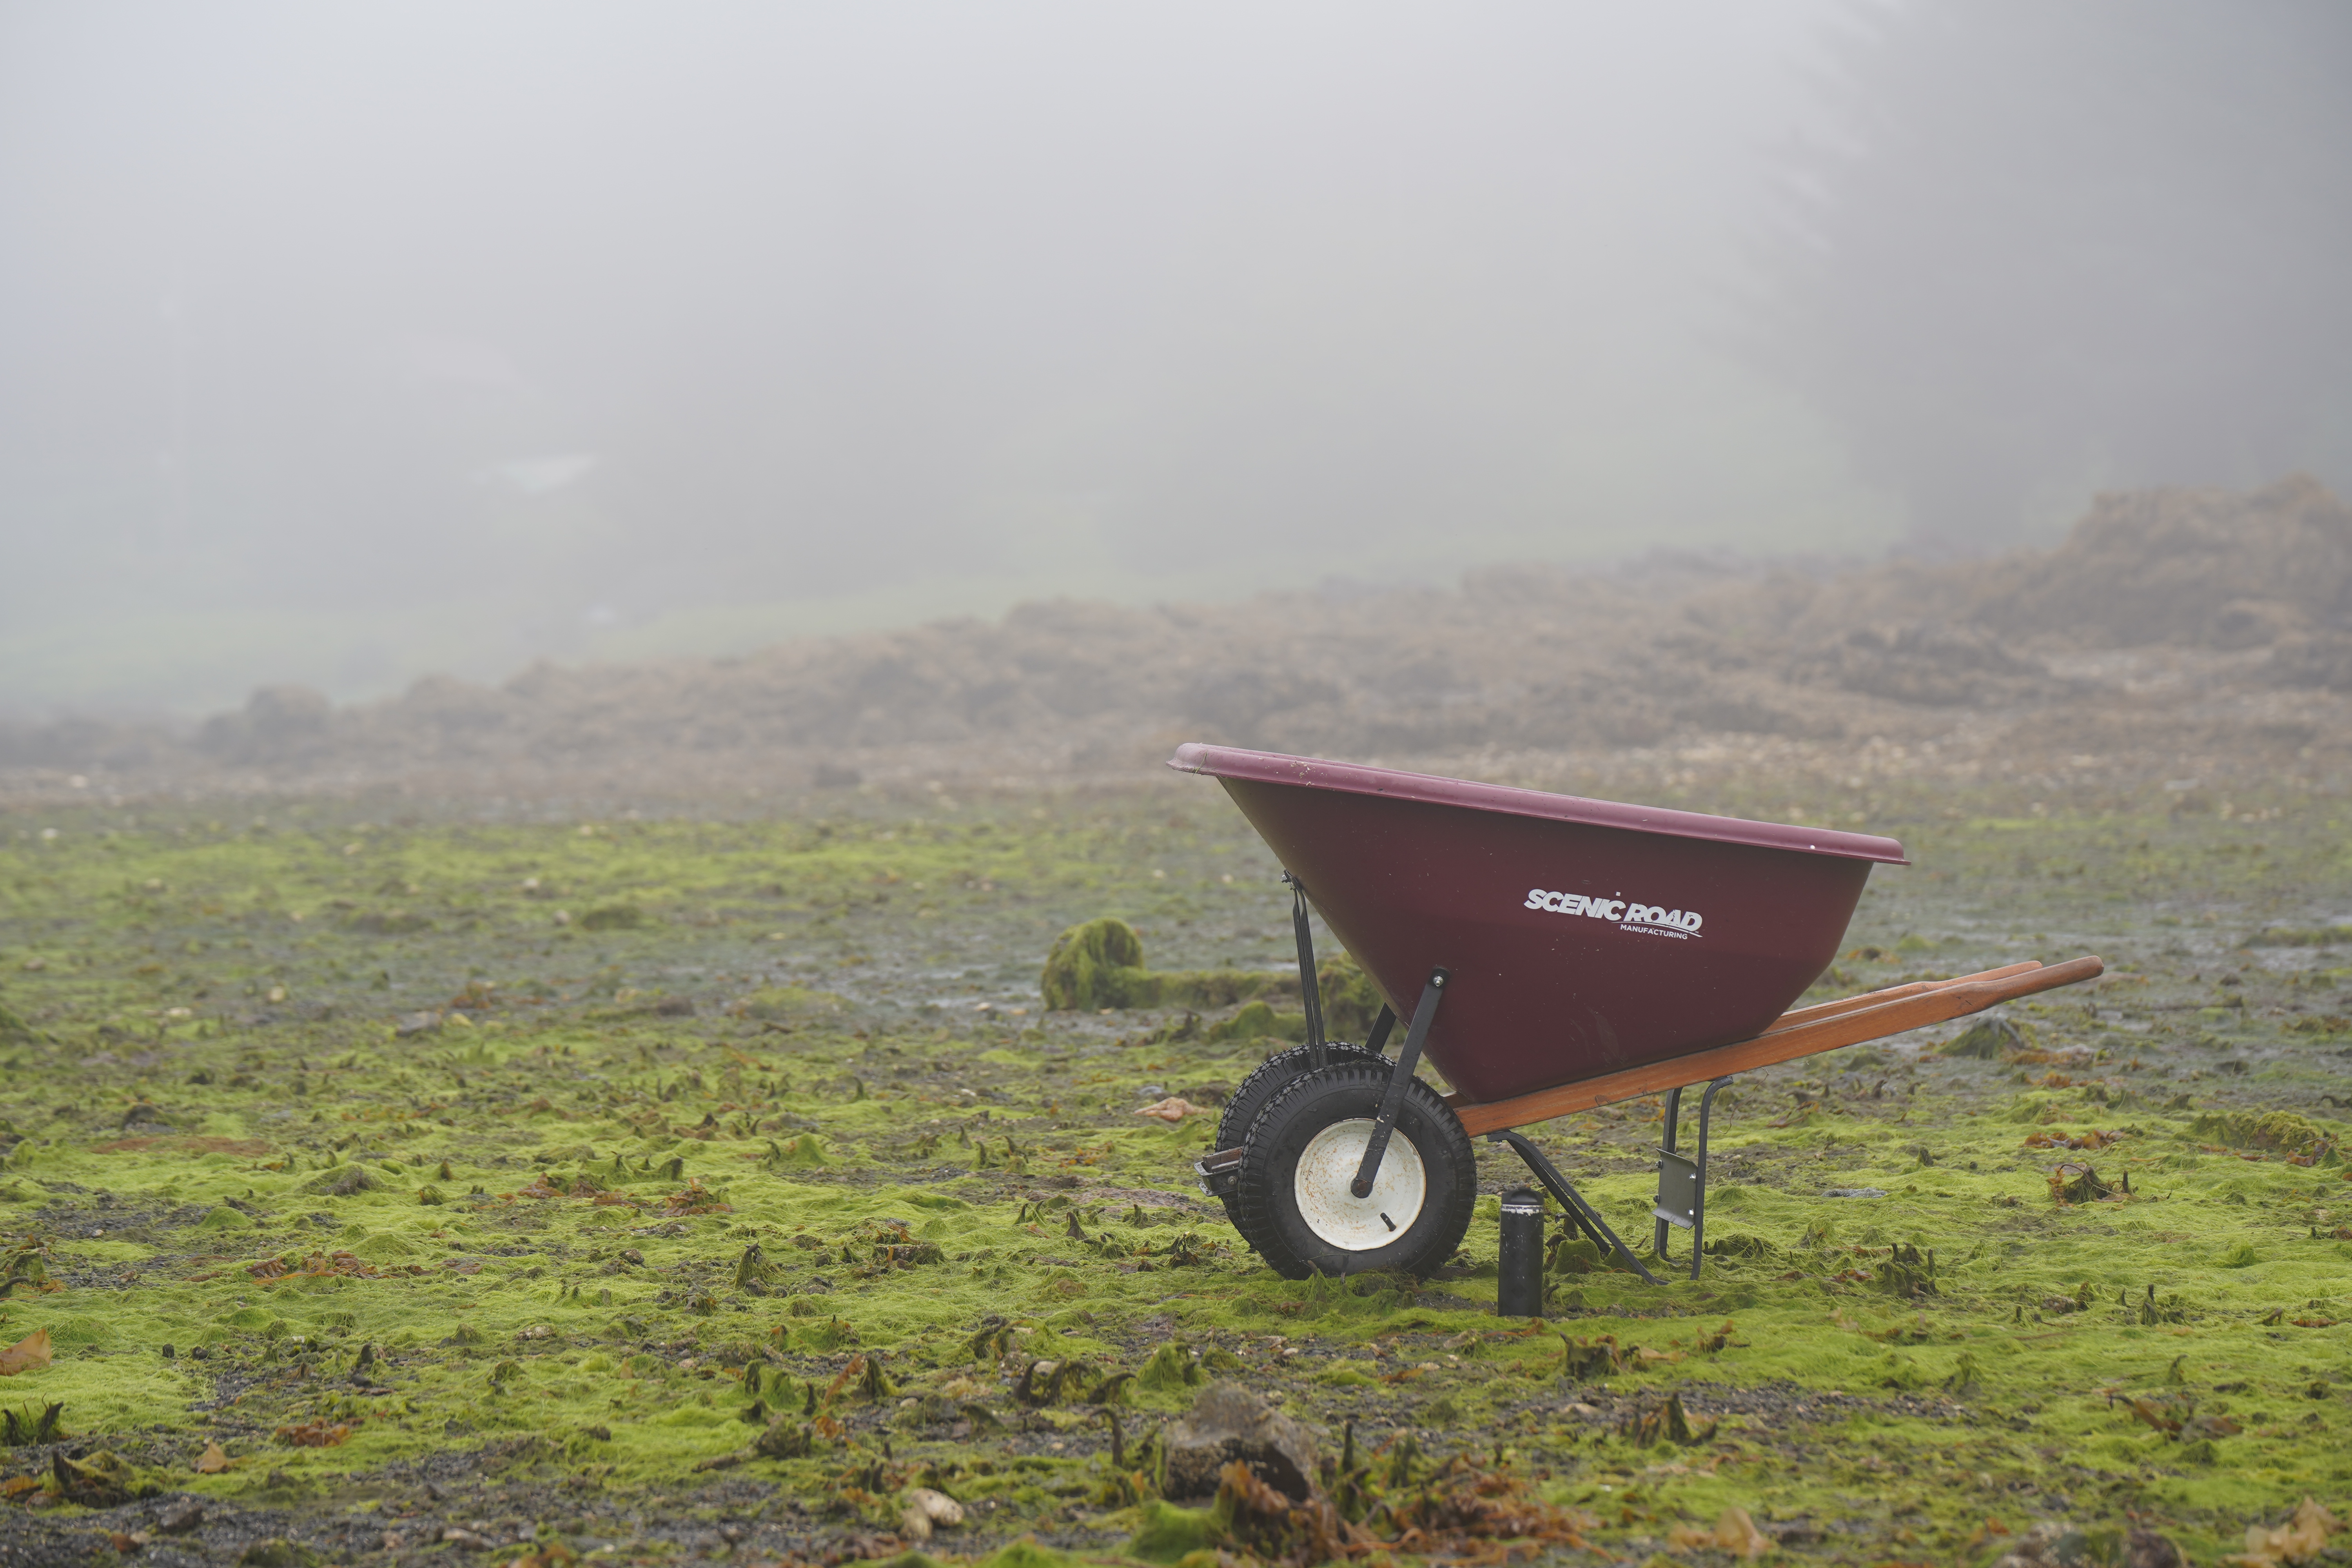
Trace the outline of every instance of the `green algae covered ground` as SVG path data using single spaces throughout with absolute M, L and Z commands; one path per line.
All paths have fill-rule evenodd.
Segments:
M 1210 1378 L 1237 1377 L 1353 1447 L 1363 1468 L 1331 1479 L 1372 1533 L 1391 1538 L 1414 1488 L 1454 1456 L 1587 1518 L 1570 1556 L 1724 1560 L 1686 1533 L 1737 1506 L 1792 1561 L 1979 1562 L 2046 1521 L 2079 1530 L 2095 1559 L 2137 1522 L 2209 1563 L 2309 1494 L 2343 1510 L 2352 1487 L 2352 1185 L 2337 1155 L 2352 1076 L 2352 862 L 2338 802 L 2044 812 L 1988 794 L 1873 802 L 1870 827 L 1903 837 L 1916 864 L 1878 873 L 1822 996 L 2035 956 L 2106 955 L 2107 979 L 2009 1010 L 2009 1031 L 1943 1028 L 1748 1076 L 1718 1107 L 1709 1257 L 1703 1279 L 1652 1288 L 1561 1246 L 1541 1323 L 1493 1316 L 1494 1194 L 1522 1175 L 1482 1145 L 1483 1206 L 1463 1254 L 1435 1279 L 1285 1283 L 1257 1263 L 1188 1179 L 1214 1113 L 1171 1126 L 1133 1112 L 1169 1095 L 1212 1106 L 1274 1047 L 1228 1009 L 1045 1013 L 1038 961 L 1069 923 L 1113 913 L 1134 922 L 1155 968 L 1278 968 L 1288 956 L 1288 905 L 1268 855 L 1210 785 L 1193 781 L 1119 796 L 863 795 L 757 818 L 679 810 L 611 820 L 502 820 L 476 807 L 313 801 L 20 810 L 0 820 L 0 1345 L 46 1333 L 53 1359 L 0 1380 L 0 1560 L 361 1561 L 514 1555 L 837 1561 L 899 1551 L 907 1489 L 935 1488 L 966 1510 L 927 1551 L 1171 1558 L 1219 1541 L 1207 1521 L 1154 1504 L 1159 1430 Z M 1537 1131 L 1625 1233 L 1644 1235 L 1656 1102 L 1634 1101 Z M 1678 804 L 1785 816 L 1788 793 Z

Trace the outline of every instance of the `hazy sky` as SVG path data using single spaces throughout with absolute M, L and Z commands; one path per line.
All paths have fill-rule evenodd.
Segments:
M 1002 607 L 1054 593 L 1218 597 L 1337 577 L 1444 581 L 1496 560 L 1611 557 L 1660 545 L 1876 552 L 1902 534 L 1904 506 L 1868 483 L 1828 418 L 1727 347 L 1738 336 L 1774 164 L 1811 132 L 1829 0 L 1685 0 L 1652 5 L 632 4 L 0 4 L 0 710 L 231 704 L 258 680 L 302 680 L 347 697 L 390 689 L 434 668 L 496 679 L 539 655 L 621 657 Z

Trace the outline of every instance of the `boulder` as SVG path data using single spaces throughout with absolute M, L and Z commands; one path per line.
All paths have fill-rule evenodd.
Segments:
M 1167 1493 L 1171 1498 L 1207 1497 L 1217 1492 L 1221 1472 L 1229 1462 L 1242 1461 L 1262 1480 L 1298 1502 L 1313 1494 L 1319 1458 L 1314 1429 L 1276 1409 L 1238 1384 L 1221 1380 L 1204 1387 L 1189 1414 L 1168 1429 Z

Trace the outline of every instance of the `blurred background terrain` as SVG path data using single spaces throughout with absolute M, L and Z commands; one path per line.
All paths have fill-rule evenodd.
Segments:
M 2165 490 L 2105 496 L 2057 549 L 1938 564 L 1900 562 L 1829 574 L 1660 555 L 1609 571 L 1517 569 L 1471 573 L 1458 586 L 1265 595 L 1231 605 L 1128 606 L 1078 599 L 1030 603 L 1001 617 L 783 642 L 747 656 L 568 668 L 543 662 L 497 686 L 431 678 L 395 698 L 337 708 L 313 688 L 274 685 L 192 731 L 69 720 L 0 731 L 10 788 L 27 795 L 399 787 L 465 794 L 779 796 L 855 786 L 1135 780 L 1187 738 L 1549 781 L 1622 774 L 1622 787 L 1668 791 L 1733 773 L 2018 781 L 2055 798 L 2164 791 L 2190 803 L 2203 786 L 2336 791 L 2352 760 L 2352 507 L 2301 476 L 2255 492 Z
M 247 0 L 214 8 L 13 6 L 0 24 L 0 762 L 12 790 L 386 781 L 536 789 L 594 769 L 639 787 L 779 787 L 905 773 L 1129 769 L 1178 734 L 1391 757 L 1830 749 L 1882 742 L 2021 766 L 2042 742 L 2182 778 L 2238 765 L 2324 774 L 2343 677 L 2342 506 L 2352 475 L 2352 305 L 2332 270 L 2352 243 L 2351 13 L 2322 4 L 1708 3 L 1665 13 L 1512 5 L 1469 15 L 1332 4 L 1152 16 L 1013 2 L 979 12 L 453 4 L 331 11 Z

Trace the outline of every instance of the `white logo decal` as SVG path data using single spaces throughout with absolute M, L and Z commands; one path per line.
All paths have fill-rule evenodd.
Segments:
M 1608 921 L 1627 932 L 1686 940 L 1698 934 L 1704 919 L 1696 910 L 1672 910 L 1624 900 L 1535 889 L 1529 890 L 1523 906 L 1528 909 Z

